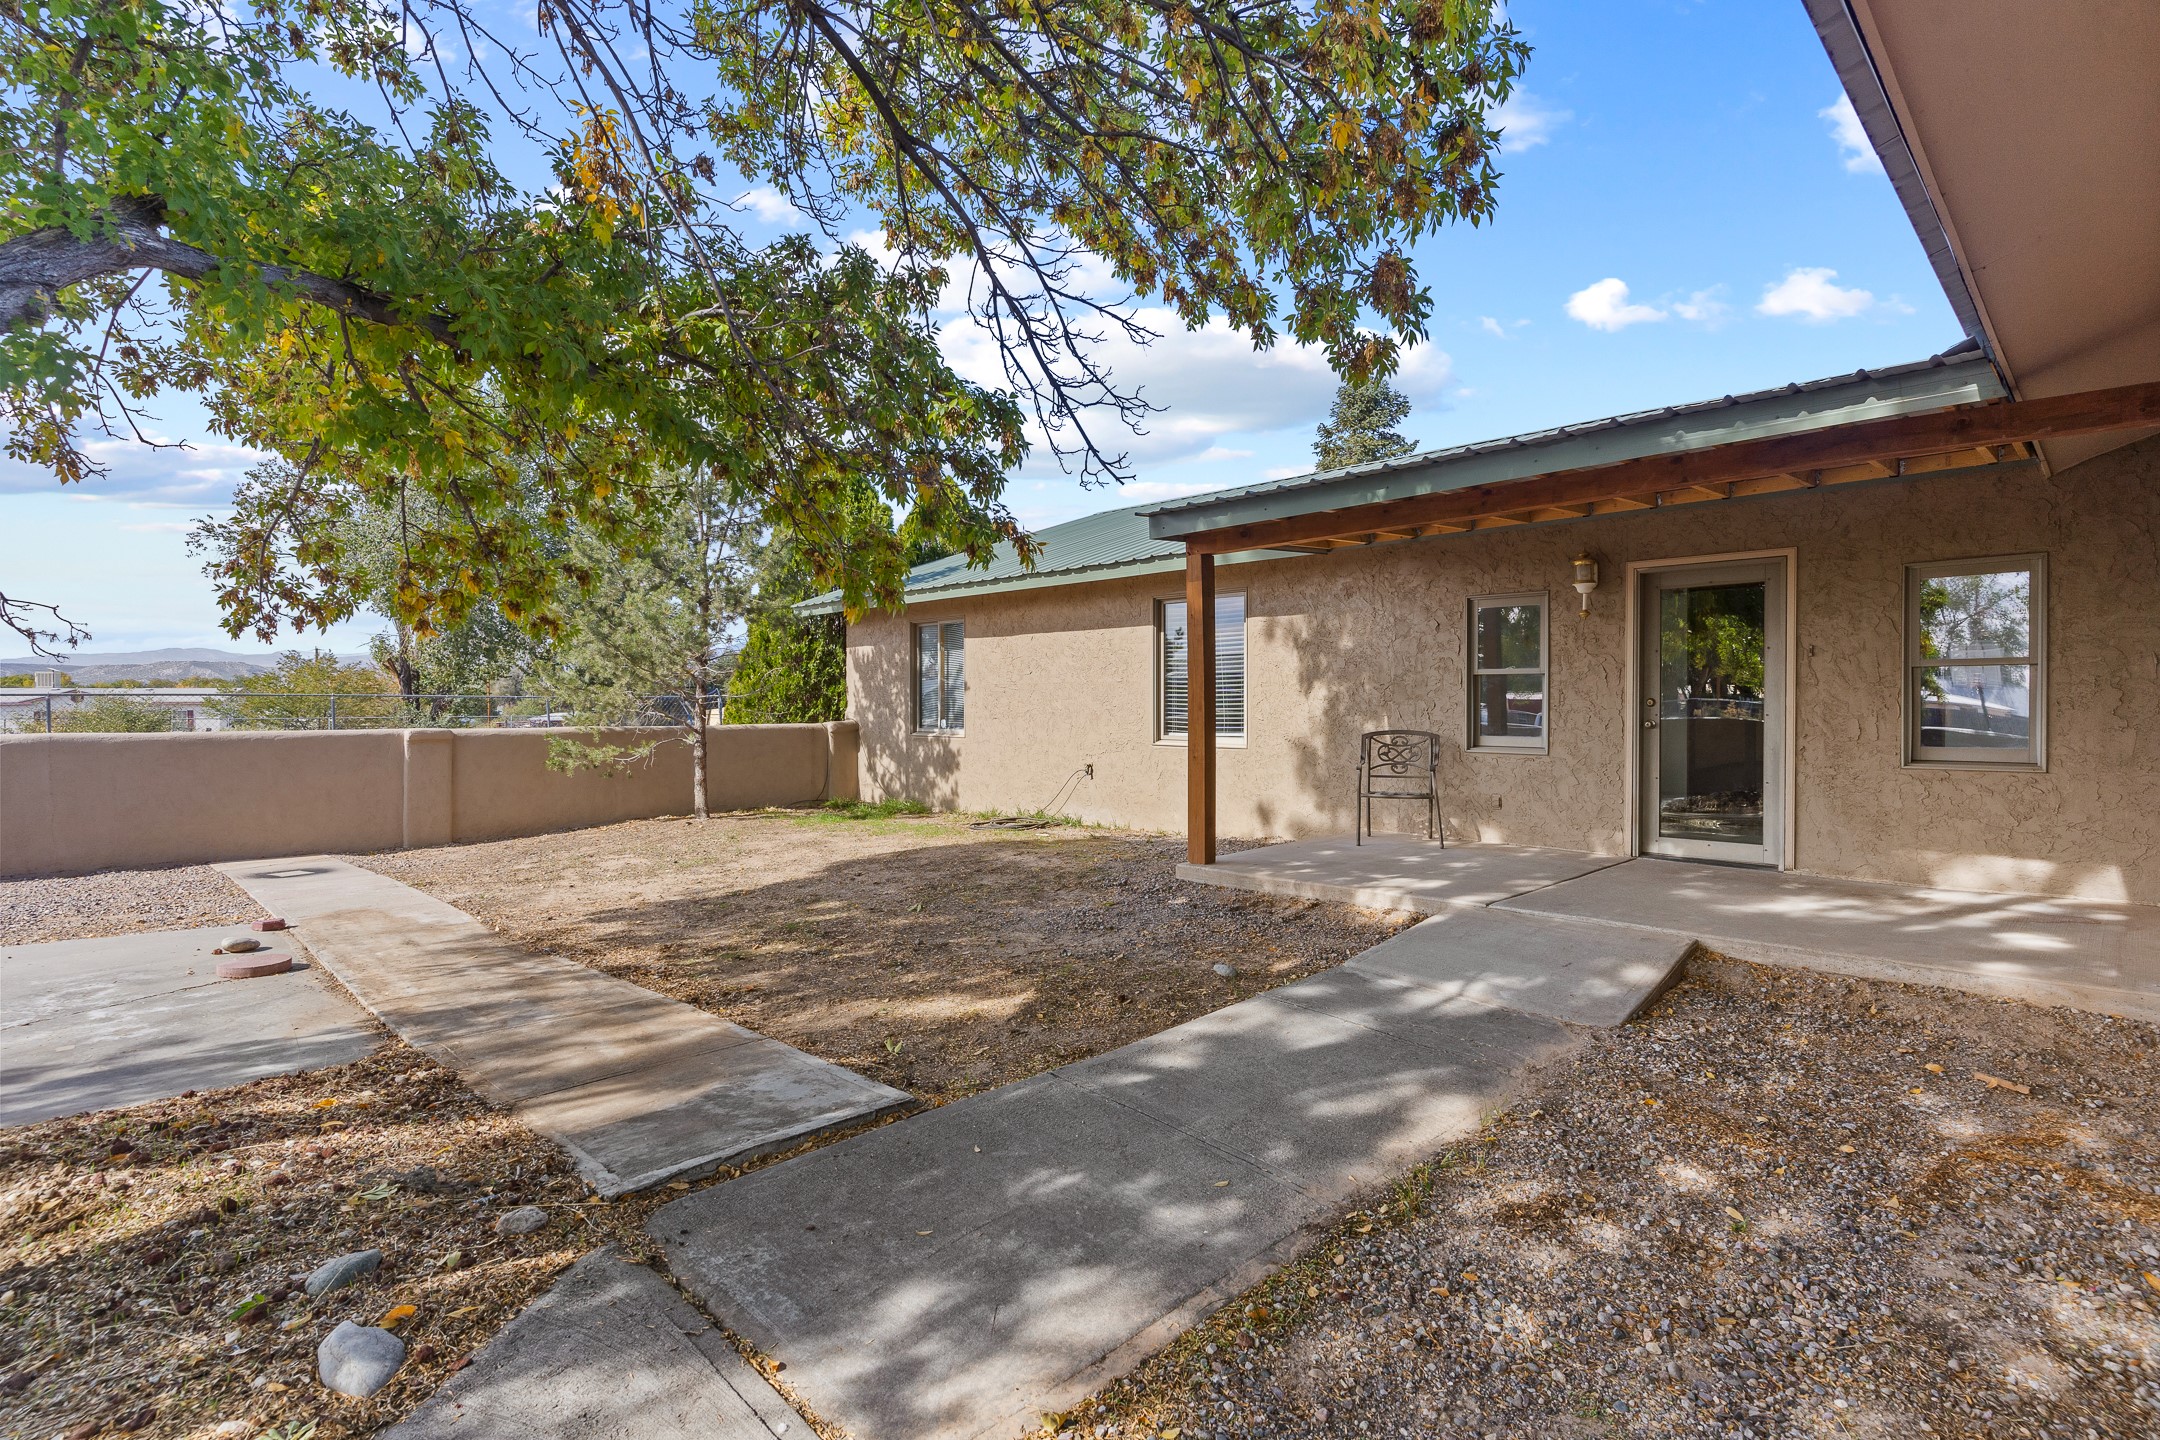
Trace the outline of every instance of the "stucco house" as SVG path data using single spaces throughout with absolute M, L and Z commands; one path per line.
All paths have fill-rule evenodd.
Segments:
M 1213 863 L 1216 835 L 1294 837 L 1350 831 L 1358 735 L 1387 727 L 1438 732 L 1442 824 L 1448 839 L 1719 860 L 1832 876 L 2160 903 L 2160 143 L 2160 8 L 2092 3 L 2087 25 L 2008 0 L 1806 0 L 1825 44 L 1966 331 L 1960 344 L 1920 361 L 1098 515 L 1041 531 L 1040 563 L 936 561 L 913 572 L 905 612 L 869 614 L 848 626 L 850 707 L 861 729 L 862 792 L 968 809 L 1059 809 L 1088 820 L 1186 831 L 1193 863 Z

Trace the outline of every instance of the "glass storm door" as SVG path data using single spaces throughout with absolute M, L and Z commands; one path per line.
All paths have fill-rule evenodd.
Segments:
M 1783 826 L 1785 743 L 1783 560 L 1769 560 L 1679 568 L 1648 573 L 1640 600 L 1641 638 L 1639 719 L 1642 853 L 1763 865 L 1780 864 Z

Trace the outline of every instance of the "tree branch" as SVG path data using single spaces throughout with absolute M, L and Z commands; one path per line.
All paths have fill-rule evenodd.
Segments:
M 73 285 L 138 270 L 157 270 L 194 280 L 208 279 L 231 262 L 163 233 L 163 199 L 152 196 L 116 200 L 101 216 L 97 234 L 86 240 L 61 227 L 38 228 L 0 243 L 0 330 L 42 323 L 59 292 Z M 348 282 L 291 267 L 267 264 L 254 267 L 265 285 L 285 289 L 336 312 L 386 326 L 416 329 L 450 348 L 458 348 L 447 318 L 437 314 L 411 315 L 402 312 L 394 300 Z

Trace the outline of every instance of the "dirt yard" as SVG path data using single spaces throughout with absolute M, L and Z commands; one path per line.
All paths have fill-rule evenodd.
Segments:
M 977 829 L 955 816 L 851 819 L 839 812 L 769 812 L 692 821 L 642 821 L 577 832 L 353 859 L 453 903 L 519 943 L 582 961 L 938 1103 L 1106 1051 L 1249 995 L 1341 963 L 1412 919 L 1177 882 L 1183 841 L 1066 826 L 1035 830 Z
M 2160 1033 L 2148 1024 L 1707 960 L 1649 1014 L 1543 1073 L 1511 1111 L 1322 1238 L 1300 1263 L 1221 1311 L 1130 1377 L 1062 1419 L 1069 1437 L 1438 1437 L 1442 1440 L 1589 1440 L 1606 1437 L 2120 1440 L 2160 1435 Z
M 0 1130 L 0 1433 L 17 1440 L 102 1436 L 361 1436 L 409 1411 L 571 1261 L 608 1238 L 639 1248 L 642 1216 L 674 1192 L 614 1207 L 592 1202 L 562 1153 L 493 1110 L 419 1053 L 395 1041 L 358 1063 L 90 1115 Z M 417 1307 L 399 1326 L 410 1358 L 389 1389 L 367 1403 L 327 1395 L 315 1376 L 315 1346 L 342 1319 L 376 1325 L 398 1305 Z M 299 1283 L 324 1260 L 369 1247 L 385 1252 L 381 1269 L 358 1283 L 310 1300 Z M 550 1222 L 536 1234 L 497 1236 L 495 1216 L 525 1203 L 546 1208 Z

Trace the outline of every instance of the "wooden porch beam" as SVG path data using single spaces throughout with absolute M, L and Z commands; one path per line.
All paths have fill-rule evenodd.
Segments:
M 1188 861 L 1195 865 L 1210 865 L 1216 862 L 1216 846 L 1215 625 L 1215 560 L 1213 554 L 1188 548 L 1186 561 L 1188 802 Z
M 2160 381 L 2043 399 L 1995 402 L 1674 453 L 1201 532 L 1184 538 L 1189 550 L 1218 554 L 1453 521 L 1483 521 L 1497 515 L 1665 494 L 1774 476 L 1821 471 L 1824 484 L 1870 477 L 1852 471 L 1867 465 L 1886 478 L 1905 457 L 1972 451 L 1981 447 L 2160 425 Z

